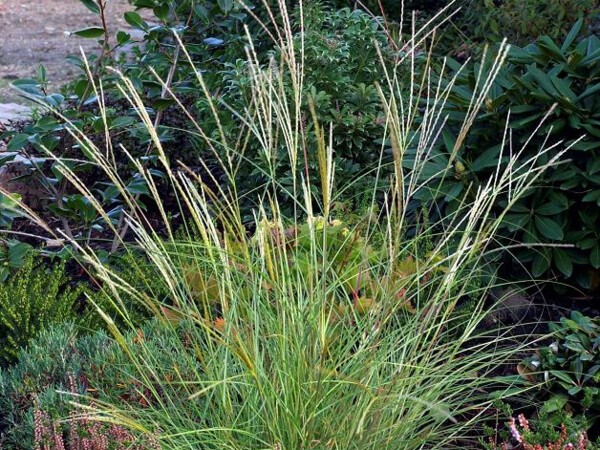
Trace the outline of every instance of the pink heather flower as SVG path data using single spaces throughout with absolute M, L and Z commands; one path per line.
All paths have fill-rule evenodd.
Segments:
M 515 419 L 511 418 L 508 424 L 509 430 L 514 440 L 515 440 L 520 443 L 523 443 L 523 439 L 521 435 L 516 426 Z
M 578 445 L 577 449 L 580 450 L 586 450 L 587 442 L 587 435 L 585 431 L 579 435 Z
M 518 420 L 521 427 L 524 431 L 530 431 L 529 423 L 524 414 L 519 414 L 518 416 Z
M 62 435 L 62 433 L 58 426 L 57 422 L 53 422 L 53 432 L 54 436 L 55 450 L 65 450 L 65 447 Z
M 37 406 L 34 412 L 34 430 L 35 450 L 41 450 L 42 448 L 43 442 L 46 435 L 45 420 L 44 413 Z

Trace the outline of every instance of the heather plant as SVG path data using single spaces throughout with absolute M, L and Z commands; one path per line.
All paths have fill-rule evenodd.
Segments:
M 4 366 L 14 362 L 20 350 L 28 344 L 29 340 L 51 325 L 60 323 L 67 320 L 77 320 L 79 316 L 78 312 L 79 308 L 78 303 L 85 290 L 84 284 L 74 288 L 69 285 L 69 280 L 65 273 L 64 264 L 57 265 L 52 268 L 48 268 L 43 264 L 35 264 L 32 254 L 25 258 L 21 268 L 0 285 L 0 365 Z
M 69 374 L 80 374 L 83 359 L 80 353 L 75 350 L 77 327 L 71 323 L 64 323 L 44 330 L 34 339 L 26 349 L 21 349 L 15 364 L 0 371 L 0 442 L 3 448 L 34 448 L 34 401 L 38 402 L 39 407 L 60 417 L 67 417 L 69 409 L 66 403 L 57 392 L 57 390 L 69 391 Z M 101 348 L 108 344 L 108 337 L 104 334 L 104 339 L 97 339 L 97 346 L 101 342 L 105 343 Z M 82 394 L 80 389 L 77 393 Z
M 540 417 L 531 423 L 523 414 L 519 414 L 516 419 L 511 416 L 506 424 L 507 430 L 496 430 L 484 444 L 484 448 L 491 450 L 502 450 L 514 448 L 526 450 L 593 450 L 599 447 L 589 439 L 586 432 L 581 430 L 573 421 L 568 418 L 558 426 L 546 420 L 546 417 Z
M 0 371 L 0 445 L 5 449 L 35 448 L 36 442 L 46 445 L 51 449 L 60 448 L 61 441 L 74 449 L 73 442 L 78 440 L 78 445 L 83 446 L 86 438 L 94 445 L 107 445 L 109 449 L 118 448 L 120 438 L 131 440 L 132 435 L 141 440 L 138 431 L 102 421 L 89 410 L 91 404 L 111 403 L 146 408 L 153 402 L 161 402 L 161 393 L 154 397 L 135 376 L 136 370 L 129 358 L 118 343 L 101 330 L 82 334 L 74 323 L 63 323 L 40 333 L 19 355 L 15 365 Z M 172 408 L 185 408 L 188 403 L 186 383 L 195 382 L 199 368 L 195 358 L 182 352 L 181 345 L 189 328 L 185 322 L 180 322 L 175 329 L 153 321 L 129 333 L 125 338 L 131 345 L 149 348 L 160 359 L 154 367 L 156 374 L 174 381 L 170 387 L 163 386 L 173 399 L 178 399 Z
M 60 425 L 51 419 L 47 412 L 36 409 L 34 415 L 35 431 L 34 450 L 41 450 L 96 450 L 159 450 L 158 442 L 152 439 L 140 439 L 124 428 L 115 424 L 105 424 L 98 421 L 91 421 L 86 418 L 80 418 L 74 417 L 70 419 L 68 431 L 65 438 Z

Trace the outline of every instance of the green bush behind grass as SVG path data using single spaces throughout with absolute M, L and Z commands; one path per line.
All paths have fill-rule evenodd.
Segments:
M 598 229 L 600 198 L 600 42 L 597 36 L 584 37 L 583 20 L 579 20 L 564 41 L 555 41 L 546 35 L 527 47 L 512 47 L 506 63 L 477 114 L 470 134 L 462 145 L 456 146 L 456 136 L 469 110 L 471 97 L 477 89 L 479 75 L 489 70 L 489 65 L 475 63 L 463 68 L 455 61 L 449 60 L 450 73 L 445 80 L 458 76 L 446 107 L 449 128 L 442 133 L 437 152 L 430 157 L 431 166 L 449 166 L 454 175 L 440 183 L 438 177 L 432 182 L 431 196 L 445 205 L 447 214 L 461 203 L 464 195 L 474 195 L 477 186 L 485 185 L 494 175 L 497 162 L 505 164 L 510 153 L 519 155 L 519 161 L 533 161 L 542 146 L 556 145 L 556 150 L 570 148 L 565 157 L 566 161 L 545 173 L 538 183 L 510 208 L 499 237 L 505 245 L 516 245 L 511 251 L 513 266 L 522 273 L 528 272 L 535 277 L 551 277 L 574 282 L 586 289 L 595 289 L 599 286 L 600 252 L 600 236 Z M 499 198 L 494 210 L 499 211 L 510 202 L 510 191 Z M 531 168 L 544 164 L 548 157 L 541 157 Z M 557 244 L 555 248 L 535 246 L 543 243 Z

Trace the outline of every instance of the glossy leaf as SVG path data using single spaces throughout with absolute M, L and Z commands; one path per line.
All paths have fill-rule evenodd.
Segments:
M 600 269 L 600 243 L 599 243 L 591 249 L 589 258 L 591 266 L 595 269 Z
M 72 34 L 85 38 L 96 38 L 100 37 L 104 35 L 104 29 L 99 27 L 90 27 L 88 28 L 80 29 L 72 32 L 71 35 Z
M 131 11 L 124 13 L 124 20 L 130 25 L 135 28 L 143 30 L 146 30 L 148 27 L 146 23 L 137 12 Z
M 79 0 L 86 8 L 96 14 L 100 14 L 100 9 L 97 0 Z
M 547 238 L 552 240 L 556 240 L 560 241 L 564 238 L 564 234 L 561 226 L 552 219 L 548 217 L 537 215 L 534 220 L 536 228 L 542 235 Z
M 568 278 L 572 276 L 573 270 L 573 264 L 571 259 L 569 255 L 565 250 L 558 248 L 553 248 L 553 259 L 554 263 L 559 270 Z

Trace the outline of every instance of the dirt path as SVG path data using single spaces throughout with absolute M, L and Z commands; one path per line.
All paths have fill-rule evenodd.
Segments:
M 98 18 L 77 0 L 0 0 L 0 103 L 21 102 L 16 92 L 8 87 L 11 81 L 20 78 L 26 78 L 34 76 L 40 64 L 45 66 L 51 89 L 62 85 L 77 73 L 77 68 L 65 63 L 65 57 L 70 54 L 78 54 L 80 45 L 88 52 L 98 51 L 99 46 L 95 40 L 68 36 L 68 32 L 90 26 L 98 25 Z M 133 9 L 126 0 L 112 0 L 108 3 L 107 22 L 113 36 L 117 29 L 127 27 L 122 17 L 124 12 Z

